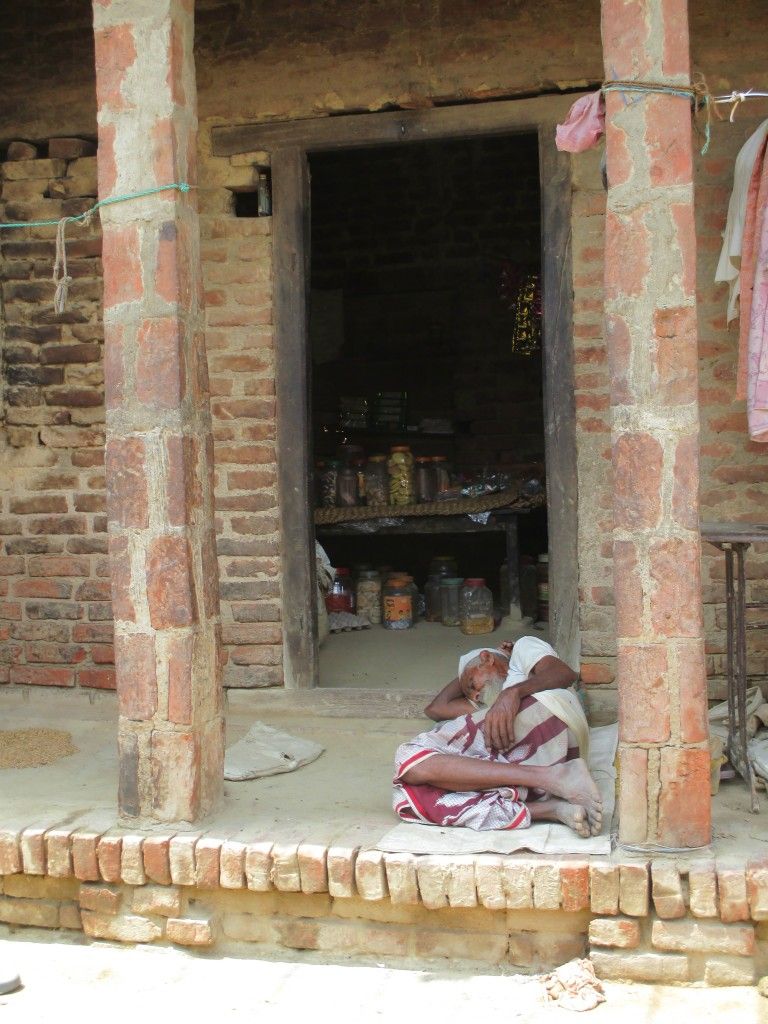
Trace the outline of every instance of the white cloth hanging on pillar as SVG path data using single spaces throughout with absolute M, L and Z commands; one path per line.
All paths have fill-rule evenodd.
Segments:
M 740 151 L 736 159 L 733 184 L 733 189 L 729 203 L 726 226 L 723 235 L 723 243 L 715 275 L 715 282 L 728 284 L 729 290 L 727 309 L 728 324 L 738 316 L 738 303 L 740 291 L 740 266 L 748 189 L 755 162 L 768 130 L 767 118 L 749 138 Z

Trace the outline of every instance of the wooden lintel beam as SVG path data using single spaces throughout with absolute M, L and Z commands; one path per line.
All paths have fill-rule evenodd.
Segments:
M 215 126 L 212 130 L 212 155 L 224 157 L 249 152 L 261 151 L 272 152 L 283 148 L 298 147 L 306 152 L 482 135 L 535 131 L 540 123 L 555 121 L 564 115 L 580 94 L 569 93 L 414 110 L 312 118 L 254 124 Z

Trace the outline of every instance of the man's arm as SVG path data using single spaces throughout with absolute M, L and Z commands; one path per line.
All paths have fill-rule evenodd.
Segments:
M 482 727 L 486 743 L 492 750 L 504 751 L 509 749 L 514 741 L 514 723 L 522 699 L 541 691 L 568 687 L 574 683 L 579 676 L 567 664 L 557 657 L 546 655 L 535 664 L 528 679 L 504 689 L 486 715 Z
M 471 713 L 478 709 L 478 704 L 465 696 L 462 691 L 459 678 L 457 676 L 441 690 L 425 709 L 425 715 L 435 721 L 445 721 Z

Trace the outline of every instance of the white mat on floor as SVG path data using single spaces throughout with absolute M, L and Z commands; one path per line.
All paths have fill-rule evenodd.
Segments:
M 296 737 L 271 727 L 261 722 L 255 722 L 244 737 L 225 751 L 224 778 L 229 781 L 240 781 L 293 771 L 317 759 L 325 748 L 313 741 Z
M 603 828 L 600 835 L 584 839 L 565 825 L 553 823 L 537 823 L 526 829 L 511 831 L 492 830 L 477 831 L 463 827 L 443 827 L 423 824 L 401 823 L 385 835 L 375 847 L 383 852 L 443 855 L 487 853 L 508 854 L 523 850 L 544 854 L 602 855 L 610 853 L 610 832 L 615 803 L 615 774 L 614 763 L 618 739 L 618 725 L 590 729 L 590 771 L 601 793 L 603 802 Z

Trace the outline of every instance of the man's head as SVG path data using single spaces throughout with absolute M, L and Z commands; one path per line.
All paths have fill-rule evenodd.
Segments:
M 476 701 L 481 697 L 484 690 L 489 684 L 496 684 L 503 683 L 507 675 L 509 663 L 508 657 L 500 652 L 489 649 L 483 649 L 473 657 L 463 662 L 459 678 L 463 694 L 471 700 Z

